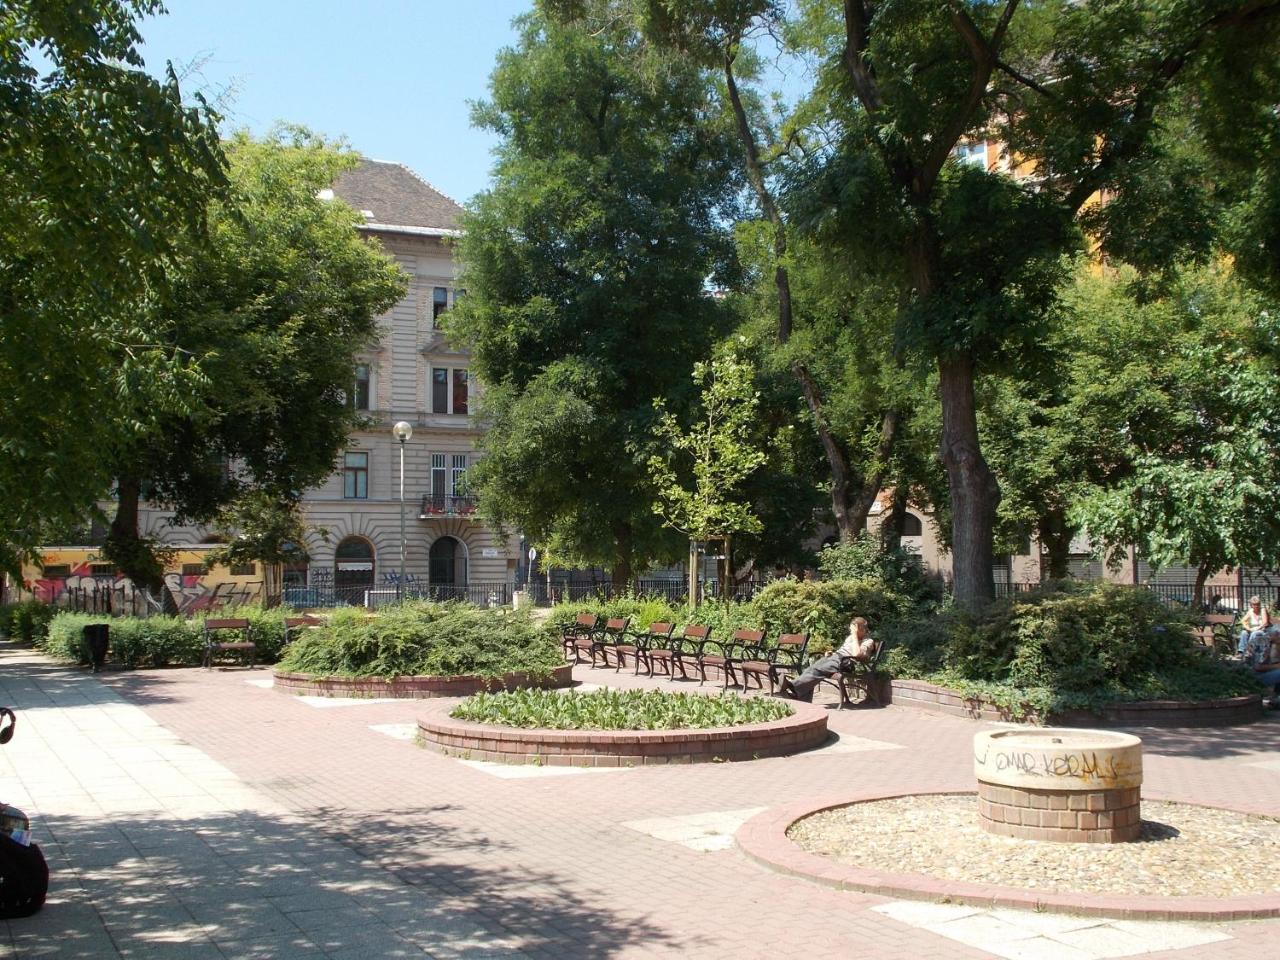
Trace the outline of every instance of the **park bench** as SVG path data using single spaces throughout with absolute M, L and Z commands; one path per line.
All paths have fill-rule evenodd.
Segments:
M 593 645 L 591 651 L 592 666 L 596 667 L 596 656 L 600 656 L 600 666 L 608 666 L 608 652 L 614 649 L 616 657 L 616 648 L 627 640 L 630 617 L 623 618 L 608 618 L 605 625 L 597 634 L 596 641 Z
M 1194 638 L 1202 644 L 1205 651 L 1214 651 L 1228 656 L 1236 652 L 1236 640 L 1232 629 L 1237 618 L 1230 614 L 1208 614 L 1203 617 L 1201 624 L 1192 628 Z
M 574 622 L 562 635 L 562 643 L 566 662 L 572 657 L 572 663 L 583 663 L 583 652 L 593 653 L 599 631 L 599 617 L 593 614 L 583 613 L 576 615 Z
M 643 662 L 646 666 L 648 676 L 653 676 L 653 663 L 650 655 L 654 650 L 669 651 L 674 626 L 673 622 L 651 622 L 646 631 L 635 636 L 635 672 L 638 676 L 639 666 Z
M 664 664 L 666 673 L 670 679 L 674 679 L 674 669 L 679 668 L 683 679 L 687 679 L 686 662 L 696 664 L 701 647 L 709 637 L 712 628 L 702 625 L 691 624 L 685 626 L 680 635 L 670 637 L 668 645 L 664 648 L 651 648 L 648 652 L 651 667 L 650 676 L 654 664 Z
M 625 663 L 625 659 L 628 655 L 632 657 L 634 666 L 634 674 L 638 675 L 639 665 L 644 656 L 643 643 L 656 624 L 651 624 L 649 630 L 645 632 L 633 632 L 617 638 L 615 642 L 605 648 L 613 650 L 615 661 L 615 672 L 618 672 Z M 667 625 L 668 635 L 671 627 Z
M 287 646 L 300 635 L 303 630 L 322 625 L 324 621 L 318 617 L 310 615 L 305 615 L 297 617 L 286 617 L 284 621 L 284 627 L 283 646 Z
M 780 677 L 785 673 L 798 674 L 804 670 L 809 633 L 797 634 L 782 634 L 773 648 L 762 644 L 752 653 L 744 653 L 744 657 L 731 665 L 731 671 L 741 674 L 741 685 L 744 692 L 748 689 L 748 678 L 755 677 L 758 688 L 763 689 L 764 680 L 768 679 L 770 695 L 774 693 Z
M 737 629 L 729 641 L 721 645 L 723 657 L 719 665 L 722 673 L 723 685 L 727 690 L 731 680 L 734 686 L 740 686 L 738 678 L 739 667 L 744 663 L 758 661 L 767 654 L 764 639 L 765 634 L 763 630 Z
M 840 697 L 839 710 L 859 704 L 880 704 L 878 673 L 878 664 L 884 649 L 884 641 L 876 641 L 871 655 L 864 661 L 851 656 L 842 658 L 840 671 L 830 677 L 822 679 L 819 683 L 832 685 L 837 689 Z M 862 697 L 855 702 L 849 694 L 854 691 L 862 690 Z
M 203 633 L 205 646 L 203 666 L 211 669 L 216 654 L 228 652 L 242 653 L 247 655 L 249 669 L 254 668 L 256 657 L 256 645 L 252 639 L 252 628 L 249 620 L 244 618 L 224 618 L 204 620 Z M 224 632 L 236 632 L 242 639 L 231 641 L 218 639 Z

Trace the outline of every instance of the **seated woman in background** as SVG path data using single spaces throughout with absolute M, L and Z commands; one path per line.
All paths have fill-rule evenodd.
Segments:
M 1248 647 L 1255 634 L 1259 635 L 1272 625 L 1268 609 L 1262 606 L 1260 597 L 1256 595 L 1250 598 L 1248 608 L 1241 618 L 1241 631 L 1238 644 L 1238 653 L 1244 658 L 1247 654 Z

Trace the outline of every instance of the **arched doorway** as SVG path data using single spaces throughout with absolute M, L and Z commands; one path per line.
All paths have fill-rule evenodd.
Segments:
M 372 544 L 363 537 L 346 537 L 336 546 L 334 564 L 334 584 L 336 599 L 358 605 L 364 605 L 364 592 L 374 586 L 375 554 Z
M 429 583 L 433 586 L 465 587 L 467 583 L 467 551 L 464 543 L 453 536 L 440 536 L 432 543 L 429 553 Z

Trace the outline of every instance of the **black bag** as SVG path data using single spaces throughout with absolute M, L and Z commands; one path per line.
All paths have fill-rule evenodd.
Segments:
M 49 877 L 48 865 L 38 845 L 34 843 L 24 846 L 5 834 L 0 833 L 0 920 L 31 916 L 42 908 L 47 896 Z
M 855 672 L 862 663 L 857 658 L 850 656 L 841 656 L 839 666 L 839 672 L 847 674 Z

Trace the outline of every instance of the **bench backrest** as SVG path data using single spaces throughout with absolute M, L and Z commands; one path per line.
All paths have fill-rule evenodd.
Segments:
M 320 618 L 308 615 L 297 617 L 292 617 L 284 619 L 284 625 L 286 630 L 296 627 L 321 625 L 323 622 Z
M 610 632 L 625 632 L 629 625 L 630 617 L 624 618 L 609 618 L 606 623 L 605 629 Z
M 711 627 L 702 625 L 690 624 L 692 625 L 686 625 L 683 631 L 682 636 L 686 638 L 701 640 L 706 640 L 711 631 Z
M 593 629 L 597 627 L 600 619 L 597 615 L 588 613 L 582 613 L 575 616 L 575 625 L 586 627 Z
M 741 643 L 751 646 L 758 646 L 763 640 L 766 633 L 762 630 L 738 629 L 733 634 L 732 638 L 734 642 Z
M 669 638 L 674 629 L 674 624 L 667 622 L 652 622 L 648 628 L 648 633 L 655 636 Z
M 248 619 L 240 618 L 230 618 L 226 619 L 209 619 L 204 621 L 204 628 L 206 632 L 215 630 L 230 629 L 245 629 L 249 627 L 250 623 Z
M 1206 626 L 1229 626 L 1235 622 L 1235 615 L 1209 614 L 1204 617 L 1203 621 Z
M 798 651 L 802 651 L 806 648 L 809 641 L 809 633 L 781 634 L 778 641 L 778 647 L 794 647 Z

